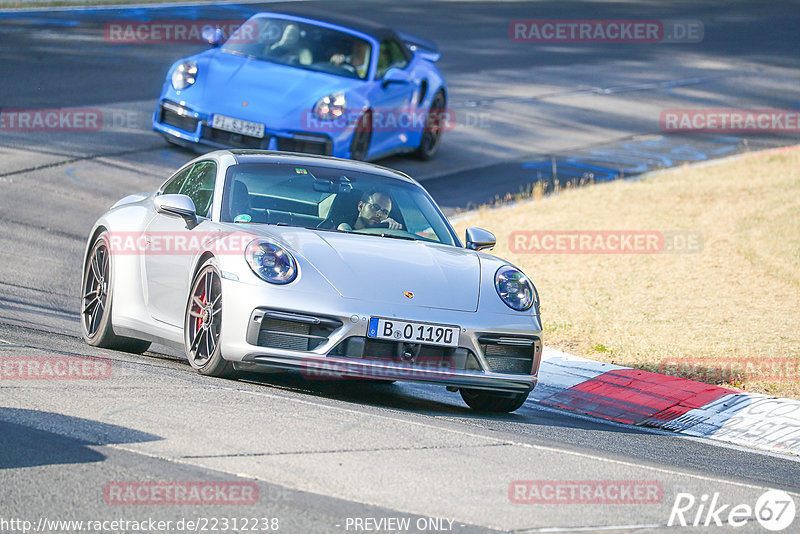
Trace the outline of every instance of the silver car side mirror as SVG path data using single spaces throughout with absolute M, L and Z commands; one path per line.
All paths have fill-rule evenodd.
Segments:
M 488 231 L 480 228 L 470 227 L 466 231 L 466 248 L 478 251 L 492 249 L 496 244 L 496 239 L 495 235 Z
M 177 194 L 162 194 L 154 198 L 154 204 L 157 212 L 170 216 L 179 217 L 185 220 L 189 230 L 198 225 L 196 210 L 195 206 L 191 198 L 185 195 Z

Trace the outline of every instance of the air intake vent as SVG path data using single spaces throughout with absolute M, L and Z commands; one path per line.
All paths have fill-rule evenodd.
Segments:
M 342 326 L 341 322 L 332 318 L 311 316 L 273 310 L 258 309 L 253 314 L 248 331 L 247 339 L 249 343 L 263 347 L 299 351 L 312 351 L 326 341 L 333 331 Z
M 486 335 L 479 338 L 484 357 L 492 372 L 510 374 L 531 374 L 534 360 L 539 341 L 537 337 L 528 338 L 518 337 L 490 336 Z
M 326 135 L 295 134 L 294 138 L 280 137 L 276 137 L 277 149 L 281 151 L 304 153 L 319 155 L 332 155 L 332 140 Z
M 269 135 L 263 138 L 259 138 L 241 134 L 234 133 L 214 128 L 210 126 L 204 126 L 202 133 L 202 137 L 213 142 L 237 148 L 250 148 L 255 149 L 262 148 L 266 148 L 269 142 Z
M 399 362 L 418 365 L 429 368 L 481 371 L 482 369 L 474 354 L 469 349 L 414 344 L 367 338 L 360 336 L 353 336 L 345 339 L 330 351 L 329 355 L 375 361 Z
M 172 102 L 168 101 L 164 101 L 161 105 L 159 116 L 159 122 L 175 127 L 188 132 L 195 132 L 198 124 L 198 119 L 189 115 L 190 110 Z
M 313 338 L 310 335 L 311 325 L 282 320 L 270 319 L 265 318 L 259 333 L 258 344 L 260 346 L 284 349 L 304 351 L 314 348 L 325 339 Z

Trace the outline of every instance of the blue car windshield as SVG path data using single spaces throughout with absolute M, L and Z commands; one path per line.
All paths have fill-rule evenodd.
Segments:
M 435 242 L 454 246 L 457 241 L 449 224 L 424 190 L 417 184 L 373 174 L 314 166 L 297 166 L 269 163 L 242 163 L 228 168 L 223 195 L 221 222 L 256 223 L 302 227 L 330 231 L 348 232 Z
M 278 18 L 254 16 L 235 31 L 222 47 L 222 51 L 295 67 L 352 78 L 367 79 L 372 49 L 369 42 L 350 34 L 316 25 Z

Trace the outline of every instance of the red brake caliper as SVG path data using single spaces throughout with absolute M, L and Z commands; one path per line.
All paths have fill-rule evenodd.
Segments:
M 199 314 L 200 312 L 201 317 L 196 318 L 196 329 L 199 335 L 199 331 L 202 324 L 203 318 L 202 320 L 203 309 L 201 308 Z M 206 303 L 206 295 L 205 288 L 204 286 L 203 294 L 201 298 L 201 301 L 204 306 Z

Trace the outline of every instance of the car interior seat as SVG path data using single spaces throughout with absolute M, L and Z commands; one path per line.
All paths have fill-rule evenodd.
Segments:
M 246 184 L 240 180 L 236 180 L 233 184 L 229 211 L 230 219 L 233 222 L 238 215 L 248 215 L 252 218 L 254 214 L 251 205 L 251 200 L 248 188 Z
M 344 222 L 351 224 L 355 223 L 358 213 L 358 204 L 363 194 L 362 190 L 353 189 L 348 193 L 341 193 L 337 194 L 327 218 L 317 227 L 327 229 L 334 229 L 340 224 Z

